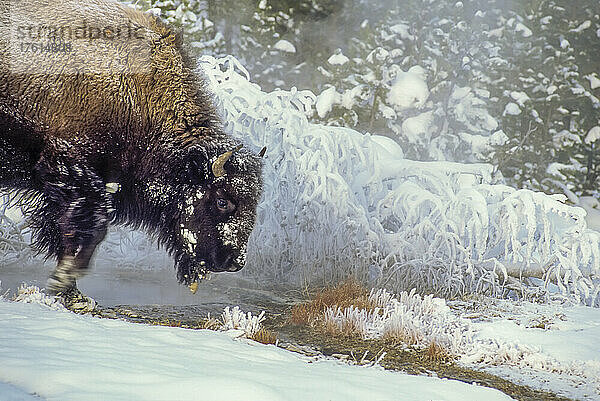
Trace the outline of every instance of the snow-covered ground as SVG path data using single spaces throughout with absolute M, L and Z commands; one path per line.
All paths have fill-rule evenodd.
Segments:
M 467 312 L 461 316 L 470 318 L 474 334 L 472 342 L 473 349 L 461 358 L 461 362 L 468 366 L 482 369 L 509 379 L 520 384 L 525 384 L 535 388 L 548 390 L 569 398 L 583 400 L 600 400 L 600 313 L 600 309 L 582 306 L 541 305 L 528 302 L 515 302 L 504 300 L 489 300 L 477 304 L 477 312 Z
M 303 357 L 275 347 L 232 338 L 226 334 L 208 331 L 149 326 L 76 315 L 66 311 L 54 310 L 35 304 L 0 301 L 0 399 L 8 401 L 38 399 L 30 394 L 35 394 L 44 400 L 70 401 L 96 400 L 238 400 L 308 400 L 372 401 L 414 400 L 499 401 L 512 399 L 499 391 L 456 381 L 384 371 L 380 369 L 351 366 L 336 361 Z
M 413 377 L 374 369 L 345 366 L 340 362 L 289 355 L 283 350 L 242 339 L 232 339 L 225 333 L 147 326 L 71 314 L 37 292 L 18 301 L 0 300 L 0 400 L 29 400 L 16 395 L 34 393 L 46 399 L 66 400 L 73 399 L 191 399 L 202 388 L 203 399 L 235 399 L 232 394 L 251 394 L 245 399 L 284 400 L 306 399 L 308 393 L 312 399 L 366 399 L 361 395 L 371 387 L 375 400 L 480 400 L 510 399 L 491 392 L 483 395 L 480 388 L 434 378 Z M 381 314 L 396 320 L 396 328 L 381 320 L 367 322 L 369 337 L 376 337 L 379 330 L 406 328 L 421 345 L 433 340 L 460 357 L 458 362 L 468 367 L 493 373 L 517 383 L 578 400 L 600 400 L 600 309 L 582 306 L 544 305 L 482 297 L 472 301 L 452 301 L 415 295 L 397 296 L 396 311 Z M 218 301 L 222 304 L 226 297 L 214 296 L 222 290 L 204 287 L 201 296 L 195 298 L 197 303 Z M 142 276 L 135 287 L 122 282 L 133 294 L 122 296 L 132 300 L 140 288 L 147 288 Z M 88 285 L 90 289 L 98 287 L 103 277 L 92 276 Z M 149 299 L 150 294 L 139 294 L 138 299 Z M 329 378 L 323 383 L 317 383 L 322 376 Z
M 350 327 L 359 335 L 366 339 L 388 336 L 397 337 L 418 347 L 427 347 L 434 343 L 458 358 L 458 363 L 473 369 L 488 371 L 515 382 L 575 399 L 586 400 L 600 399 L 600 348 L 597 341 L 600 336 L 600 309 L 575 305 L 563 305 L 556 303 L 542 305 L 524 301 L 512 301 L 481 297 L 468 301 L 446 301 L 431 295 L 423 297 L 413 291 L 395 295 L 383 290 L 372 290 L 368 300 L 377 307 L 372 311 L 362 310 L 352 307 L 341 309 L 328 308 L 325 312 L 325 321 L 340 328 Z

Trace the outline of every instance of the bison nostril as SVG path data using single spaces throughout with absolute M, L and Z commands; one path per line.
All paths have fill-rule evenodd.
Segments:
M 202 265 L 202 262 L 200 262 L 201 267 L 205 267 L 209 270 L 215 272 L 236 272 L 242 269 L 243 265 L 241 266 L 235 262 L 235 256 L 231 254 L 223 254 L 219 255 L 215 254 L 211 255 L 211 263 L 207 262 L 205 266 Z
M 233 263 L 229 266 L 228 271 L 231 272 L 236 272 L 242 269 L 244 267 Z

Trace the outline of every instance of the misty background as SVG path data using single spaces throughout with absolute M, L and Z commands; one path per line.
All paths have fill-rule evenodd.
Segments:
M 579 203 L 579 196 L 589 196 L 588 202 L 599 196 L 600 155 L 597 149 L 600 136 L 600 4 L 593 0 L 572 1 L 478 0 L 453 1 L 423 0 L 391 1 L 337 0 L 285 1 L 281 0 L 231 1 L 166 0 L 139 2 L 140 6 L 181 27 L 194 55 L 233 55 L 247 68 L 251 79 L 267 92 L 277 88 L 310 90 L 318 97 L 315 111 L 310 118 L 312 122 L 350 127 L 359 131 L 389 136 L 398 142 L 407 158 L 418 160 L 444 160 L 462 162 L 490 162 L 496 167 L 497 179 L 515 187 L 568 195 L 570 203 Z M 402 92 L 423 94 L 415 99 L 402 99 Z

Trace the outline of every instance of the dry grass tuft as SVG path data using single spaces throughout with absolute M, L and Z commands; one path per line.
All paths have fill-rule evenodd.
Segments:
M 432 341 L 429 345 L 426 351 L 425 356 L 427 360 L 438 362 L 447 361 L 450 357 L 448 351 L 441 345 L 434 341 Z
M 276 344 L 277 340 L 277 334 L 271 331 L 264 328 L 261 328 L 249 338 L 253 340 L 263 344 Z
M 413 335 L 405 330 L 401 329 L 388 329 L 383 334 L 383 339 L 388 342 L 394 344 L 399 344 L 414 345 L 418 343 L 417 338 Z
M 341 327 L 334 321 L 328 319 L 324 319 L 322 323 L 325 332 L 333 336 L 351 337 L 355 336 L 361 338 L 362 334 L 360 328 L 356 326 L 356 322 L 347 320 L 343 321 Z
M 331 335 L 336 336 L 341 334 L 341 330 L 338 325 L 334 322 L 330 320 L 326 320 L 323 322 L 323 326 L 326 333 Z
M 291 323 L 298 325 L 307 325 L 314 320 L 317 314 L 315 313 L 314 309 L 310 303 L 305 303 L 303 304 L 294 305 L 291 310 L 291 315 L 290 319 Z
M 388 343 L 394 345 L 405 344 L 403 345 L 413 346 L 417 345 L 419 341 L 414 334 L 404 330 L 389 330 L 384 333 L 383 339 Z M 445 362 L 452 358 L 448 350 L 442 345 L 435 341 L 431 341 L 428 346 L 424 350 L 424 359 L 433 362 Z
M 312 300 L 306 303 L 295 305 L 291 311 L 291 323 L 301 325 L 316 325 L 322 321 L 324 311 L 329 307 L 340 308 L 345 308 L 352 305 L 361 309 L 372 310 L 377 306 L 370 302 L 368 298 L 368 290 L 359 282 L 354 278 L 349 278 L 335 287 L 322 289 L 315 294 Z M 335 333 L 340 332 L 336 326 Z M 325 328 L 328 330 L 334 330 L 331 328 Z
M 369 300 L 369 291 L 353 277 L 334 287 L 323 289 L 315 293 L 309 301 L 292 307 L 289 322 L 293 324 L 311 326 L 333 337 L 341 338 L 356 337 L 367 340 L 365 323 L 373 317 L 373 313 L 384 314 L 380 308 L 387 307 L 390 301 L 396 298 L 385 291 L 381 293 L 377 292 Z M 416 324 L 403 320 L 411 316 L 408 312 L 392 320 L 386 320 L 381 337 L 382 343 L 393 348 L 398 347 L 404 348 L 409 347 L 418 350 L 419 357 L 429 362 L 448 362 L 453 358 L 450 352 L 441 343 L 434 340 Z M 412 293 L 401 295 L 408 298 L 407 305 L 424 301 L 420 296 Z M 355 357 L 355 363 L 364 364 L 367 356 L 363 356 L 359 362 Z M 377 364 L 381 358 L 377 356 L 376 361 L 366 362 Z
M 208 319 L 205 320 L 202 325 L 202 329 L 206 329 L 216 331 L 220 330 L 222 326 L 221 322 L 218 320 L 212 317 L 210 317 L 210 313 Z

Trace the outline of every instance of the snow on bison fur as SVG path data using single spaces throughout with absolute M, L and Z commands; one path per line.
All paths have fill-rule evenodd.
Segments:
M 31 206 L 28 212 L 36 246 L 59 261 L 46 287 L 51 293 L 67 293 L 76 288 L 76 279 L 85 272 L 96 247 L 103 239 L 110 224 L 124 224 L 143 229 L 155 236 L 174 258 L 178 281 L 191 286 L 208 271 L 239 271 L 245 264 L 247 242 L 255 221 L 256 209 L 262 189 L 260 156 L 244 149 L 239 142 L 224 133 L 210 95 L 182 46 L 182 38 L 159 19 L 110 0 L 13 0 L 0 2 L 0 185 L 28 199 Z

